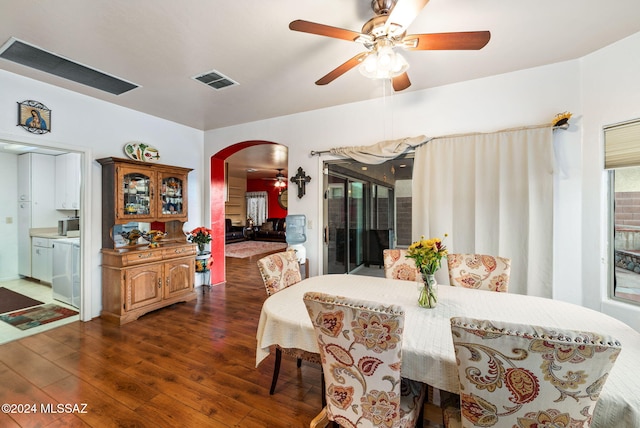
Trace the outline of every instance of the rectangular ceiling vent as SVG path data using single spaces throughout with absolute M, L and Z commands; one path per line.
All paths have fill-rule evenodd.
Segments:
M 0 49 L 0 58 L 15 62 L 19 64 L 52 74 L 59 77 L 66 79 L 113 94 L 118 95 L 139 87 L 139 85 L 134 84 L 80 64 L 44 50 L 12 37 Z
M 213 70 L 192 78 L 207 85 L 217 90 L 223 89 L 232 86 L 238 85 L 240 84 L 224 75 L 217 70 Z

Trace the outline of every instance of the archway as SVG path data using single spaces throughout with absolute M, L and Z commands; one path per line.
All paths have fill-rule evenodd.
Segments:
M 212 231 L 213 239 L 211 243 L 211 252 L 213 259 L 213 264 L 211 268 L 211 284 L 225 283 L 225 197 L 225 162 L 230 156 L 239 151 L 254 146 L 269 144 L 277 144 L 279 143 L 259 140 L 253 140 L 234 144 L 223 149 L 212 156 L 210 162 L 210 214 L 211 222 L 210 227 Z

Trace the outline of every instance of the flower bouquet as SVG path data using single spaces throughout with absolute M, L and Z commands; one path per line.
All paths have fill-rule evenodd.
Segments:
M 441 260 L 449 253 L 440 238 L 433 238 L 425 240 L 423 235 L 420 240 L 413 243 L 408 248 L 406 257 L 414 259 L 416 267 L 420 271 L 424 281 L 424 286 L 421 290 L 418 303 L 422 307 L 431 308 L 435 307 L 437 300 L 437 285 L 434 274 L 441 266 Z
M 193 230 L 187 234 L 187 241 L 197 244 L 199 253 L 204 253 L 204 248 L 206 244 L 212 241 L 212 230 L 205 227 L 198 227 Z

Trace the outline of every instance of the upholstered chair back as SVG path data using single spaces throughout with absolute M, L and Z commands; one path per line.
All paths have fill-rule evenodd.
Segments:
M 315 330 L 319 346 L 326 386 L 327 417 L 344 427 L 414 427 L 425 396 L 425 386 L 419 383 L 401 379 L 401 354 L 404 323 L 404 311 L 397 306 L 351 299 L 308 291 L 304 296 L 304 301 Z
M 271 295 L 302 280 L 298 261 L 294 251 L 284 251 L 286 252 L 275 253 L 259 259 L 257 263 L 266 289 L 267 295 Z
M 447 261 L 449 273 L 450 285 L 455 286 L 501 292 L 507 292 L 510 274 L 511 260 L 507 258 L 489 255 L 477 254 L 447 254 Z
M 594 408 L 608 375 L 621 350 L 621 344 L 613 338 L 595 333 L 556 329 L 502 322 L 455 317 L 450 321 L 460 383 L 460 402 L 462 427 L 590 427 Z
M 399 279 L 401 280 L 423 282 L 421 274 L 415 264 L 414 259 L 406 257 L 408 251 L 404 249 L 385 249 L 383 252 L 383 260 L 385 277 L 391 279 Z

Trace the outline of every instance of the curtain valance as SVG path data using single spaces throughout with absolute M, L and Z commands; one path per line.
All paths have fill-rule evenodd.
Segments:
M 427 141 L 427 137 L 421 135 L 416 137 L 406 137 L 401 139 L 391 140 L 385 140 L 369 146 L 356 146 L 332 148 L 328 151 L 332 154 L 348 157 L 365 164 L 380 164 L 397 157 L 419 145 Z
M 423 135 L 392 140 L 385 140 L 369 146 L 353 146 L 339 147 L 324 151 L 310 151 L 311 156 L 327 153 L 351 158 L 362 163 L 369 164 L 381 164 L 388 160 L 394 159 L 427 143 L 435 140 L 459 137 L 465 137 L 478 135 L 482 135 L 485 133 L 473 132 L 474 133 L 448 135 L 436 137 L 427 137 Z M 542 129 L 546 128 L 553 129 L 568 129 L 569 126 L 568 121 L 571 115 L 570 113 L 563 113 L 556 116 L 552 123 L 512 128 L 494 132 L 493 134 L 523 130 Z

